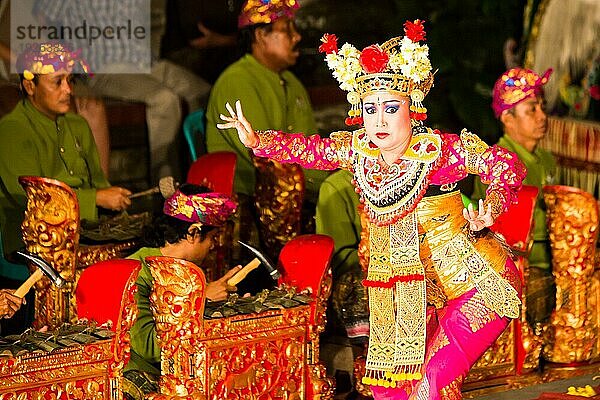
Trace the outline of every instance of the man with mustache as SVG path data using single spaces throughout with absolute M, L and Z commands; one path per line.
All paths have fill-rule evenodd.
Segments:
M 252 197 L 255 189 L 255 169 L 250 152 L 239 142 L 235 128 L 220 132 L 215 125 L 221 121 L 219 114 L 230 114 L 224 104 L 234 104 L 238 99 L 244 104 L 247 117 L 252 120 L 257 129 L 278 129 L 289 132 L 302 132 L 313 135 L 317 130 L 308 94 L 302 84 L 294 74 L 287 69 L 295 64 L 299 55 L 298 45 L 301 39 L 294 22 L 295 13 L 299 6 L 296 0 L 247 0 L 244 5 L 238 20 L 240 44 L 245 54 L 223 72 L 214 85 L 209 100 L 207 114 L 207 147 L 209 152 L 222 151 L 234 151 L 237 155 L 237 164 L 235 176 L 234 189 L 238 194 L 242 221 L 256 217 L 244 217 L 245 210 L 253 209 Z M 326 175 L 320 171 L 304 170 L 307 196 L 312 202 L 316 203 L 319 185 Z M 251 238 L 242 238 L 246 240 L 255 241 Z M 269 254 L 275 259 L 276 254 Z
M 540 189 L 534 215 L 534 242 L 529 256 L 530 274 L 527 284 L 527 317 L 532 326 L 547 320 L 554 307 L 554 282 L 551 271 L 551 256 L 546 221 L 545 205 L 541 189 L 544 185 L 557 184 L 556 161 L 551 153 L 537 146 L 546 134 L 547 124 L 543 87 L 548 82 L 552 69 L 548 70 L 541 76 L 531 70 L 516 67 L 504 72 L 494 85 L 492 107 L 496 116 L 502 124 L 504 133 L 497 144 L 517 154 L 518 158 L 527 167 L 527 175 L 522 184 L 535 186 Z M 486 186 L 476 179 L 473 199 L 485 198 Z
M 110 185 L 101 169 L 97 147 L 87 122 L 80 116 L 70 112 L 72 75 L 76 73 L 87 73 L 87 66 L 77 55 L 59 43 L 31 44 L 20 54 L 17 61 L 23 98 L 12 111 L 0 120 L 0 208 L 0 222 L 5 253 L 7 254 L 23 246 L 21 238 L 21 224 L 26 204 L 26 195 L 18 180 L 19 176 L 27 175 L 53 178 L 64 182 L 74 189 L 78 199 L 81 219 L 94 220 L 98 217 L 98 207 L 110 210 L 125 210 L 130 204 L 130 190 Z

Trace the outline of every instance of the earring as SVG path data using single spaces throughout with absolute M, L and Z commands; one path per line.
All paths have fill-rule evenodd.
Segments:
M 422 102 L 425 96 L 423 92 L 419 89 L 413 89 L 410 95 L 412 103 L 409 108 L 410 110 L 410 118 L 418 122 L 423 121 L 427 119 L 427 109 L 423 106 Z
M 357 92 L 352 91 L 347 94 L 347 101 L 351 104 L 351 108 L 348 112 L 349 117 L 345 118 L 345 123 L 347 126 L 358 125 L 362 125 L 364 121 L 361 115 L 360 101 L 360 97 Z

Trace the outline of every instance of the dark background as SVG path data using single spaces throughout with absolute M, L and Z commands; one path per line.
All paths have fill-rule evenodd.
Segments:
M 437 71 L 434 87 L 424 101 L 428 111 L 428 125 L 446 131 L 458 133 L 464 127 L 478 134 L 488 143 L 495 143 L 500 135 L 500 127 L 491 110 L 491 93 L 494 82 L 505 69 L 503 50 L 504 42 L 511 37 L 520 42 L 523 35 L 523 18 L 526 2 L 514 0 L 367 0 L 313 0 L 301 8 L 297 15 L 297 23 L 302 34 L 302 56 L 294 70 L 307 87 L 336 84 L 327 68 L 322 54 L 317 53 L 320 38 L 324 32 L 337 34 L 339 47 L 347 41 L 360 50 L 373 43 L 381 43 L 392 37 L 404 35 L 403 25 L 406 20 L 425 19 L 426 41 L 430 48 L 430 57 L 433 69 Z

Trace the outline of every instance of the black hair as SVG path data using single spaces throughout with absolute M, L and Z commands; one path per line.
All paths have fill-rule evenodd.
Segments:
M 175 244 L 182 240 L 185 240 L 188 236 L 196 234 L 196 232 L 190 232 L 189 229 L 193 223 L 181 220 L 174 217 L 163 214 L 155 219 L 153 223 L 143 228 L 142 233 L 142 240 L 145 246 L 150 247 L 163 247 L 168 243 Z M 200 194 L 211 191 L 206 187 L 187 183 L 180 186 L 179 190 L 186 195 Z M 202 225 L 197 233 L 200 234 L 201 240 L 204 240 L 209 232 L 215 229 L 215 226 Z
M 263 29 L 267 31 L 267 32 L 271 32 L 273 28 L 273 23 L 259 23 L 257 24 L 249 25 L 239 30 L 238 41 L 240 48 L 241 54 L 252 53 L 252 46 L 256 40 L 256 29 Z
M 19 74 L 19 86 L 21 94 L 25 100 L 26 97 L 27 99 L 28 94 L 23 84 L 23 81 L 27 80 L 24 76 L 24 74 Z M 37 74 L 32 74 L 34 75 L 32 80 L 31 80 L 33 83 L 37 85 L 39 80 L 39 75 Z

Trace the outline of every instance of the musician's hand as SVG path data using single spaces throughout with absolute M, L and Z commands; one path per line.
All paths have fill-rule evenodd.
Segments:
M 0 289 L 0 318 L 11 318 L 21 306 L 21 305 L 25 303 L 24 299 L 13 294 L 15 290 L 9 289 Z
M 206 298 L 211 301 L 219 301 L 224 300 L 228 297 L 228 292 L 234 292 L 238 288 L 227 285 L 227 281 L 237 273 L 242 267 L 239 265 L 225 273 L 220 279 L 214 281 L 207 284 L 206 293 Z
M 216 124 L 219 129 L 229 129 L 234 128 L 237 130 L 240 141 L 247 147 L 252 148 L 256 147 L 259 143 L 258 137 L 250 124 L 244 116 L 239 99 L 236 103 L 236 110 L 235 112 L 228 102 L 226 103 L 226 107 L 230 114 L 230 116 L 226 116 L 220 113 L 220 118 L 227 123 Z
M 487 210 L 485 210 L 483 204 L 483 200 L 480 199 L 479 202 L 478 211 L 474 211 L 472 204 L 468 204 L 468 208 L 463 209 L 463 215 L 465 219 L 469 222 L 469 229 L 473 231 L 479 231 L 486 227 L 493 225 L 494 221 L 491 210 L 491 205 L 488 205 Z
M 128 190 L 120 187 L 112 186 L 112 187 L 101 189 L 97 189 L 96 194 L 96 205 L 103 208 L 116 211 L 122 211 L 126 209 L 131 203 L 129 197 L 132 193 Z

